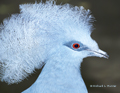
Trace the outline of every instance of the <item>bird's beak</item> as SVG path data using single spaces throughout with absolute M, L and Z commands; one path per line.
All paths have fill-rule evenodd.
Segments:
M 93 55 L 94 56 L 106 58 L 108 59 L 109 57 L 109 55 L 105 52 L 99 49 L 100 50 L 92 50 L 88 49 L 88 51 L 91 51 Z

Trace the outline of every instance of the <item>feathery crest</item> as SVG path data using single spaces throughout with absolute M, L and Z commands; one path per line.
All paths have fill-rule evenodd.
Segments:
M 1 81 L 4 81 L 10 84 L 21 82 L 24 79 L 29 75 L 34 72 L 35 69 L 38 69 L 42 67 L 45 63 L 47 59 L 47 54 L 51 48 L 55 45 L 59 43 L 63 43 L 77 37 L 90 36 L 92 26 L 91 23 L 93 21 L 93 17 L 90 14 L 90 10 L 85 10 L 82 6 L 80 7 L 76 7 L 78 6 L 72 7 L 72 6 L 68 4 L 60 5 L 56 5 L 56 2 L 53 0 L 50 1 L 46 1 L 45 3 L 39 2 L 41 3 L 30 4 L 26 4 L 20 5 L 20 10 L 21 8 L 20 14 L 15 14 L 13 15 L 9 18 L 4 20 L 2 25 L 1 23 L 0 28 L 0 70 L 1 68 L 0 74 L 1 72 L 0 77 Z

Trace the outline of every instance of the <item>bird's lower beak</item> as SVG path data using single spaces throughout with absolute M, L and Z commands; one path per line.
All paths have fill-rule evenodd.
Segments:
M 99 49 L 100 50 L 89 50 L 88 48 L 88 51 L 91 51 L 93 55 L 94 56 L 106 58 L 108 59 L 109 57 L 109 55 L 105 52 Z

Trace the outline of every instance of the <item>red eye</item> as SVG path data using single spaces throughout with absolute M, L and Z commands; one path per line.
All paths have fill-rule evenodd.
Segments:
M 73 48 L 77 49 L 81 46 L 77 43 L 74 43 L 73 46 Z

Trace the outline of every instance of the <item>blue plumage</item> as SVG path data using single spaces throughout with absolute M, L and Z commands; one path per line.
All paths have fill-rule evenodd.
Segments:
M 82 61 L 82 59 L 89 56 L 108 57 L 106 53 L 99 49 L 97 44 L 91 37 L 92 26 L 91 22 L 93 22 L 93 18 L 90 14 L 90 10 L 86 10 L 82 7 L 72 7 L 68 4 L 62 5 L 56 5 L 56 2 L 53 0 L 49 1 L 46 1 L 46 3 L 41 3 L 43 2 L 32 4 L 26 4 L 20 5 L 20 10 L 21 8 L 20 14 L 16 14 L 12 15 L 9 19 L 5 19 L 0 26 L 0 66 L 1 70 L 0 79 L 5 82 L 9 84 L 18 83 L 20 82 L 34 72 L 35 69 L 40 69 L 45 63 L 45 65 L 40 75 L 36 81 L 31 87 L 21 93 L 87 93 L 87 90 L 83 80 L 80 73 L 80 64 Z

